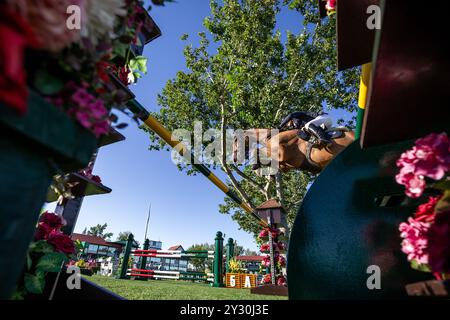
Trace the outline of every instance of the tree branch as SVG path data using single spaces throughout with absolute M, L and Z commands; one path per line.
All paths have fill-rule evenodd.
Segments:
M 287 94 L 285 94 L 280 104 L 275 116 L 275 120 L 277 120 L 278 119 L 283 107 L 286 100 Z M 298 73 L 300 72 L 296 71 L 289 84 L 287 90 L 288 91 L 290 90 L 295 80 L 298 75 Z
M 231 183 L 245 203 L 253 209 L 255 209 L 254 205 L 253 205 L 248 196 L 239 184 L 226 162 L 226 148 L 227 144 L 226 133 L 226 125 L 225 106 L 222 100 L 221 106 L 222 112 L 221 131 L 222 135 L 221 139 L 222 149 L 221 163 L 222 167 L 229 178 Z
M 231 165 L 231 166 L 236 172 L 236 173 L 244 179 L 246 180 L 259 191 L 265 196 L 267 195 L 266 191 L 265 191 L 264 187 L 259 184 L 253 179 L 242 171 L 235 165 Z

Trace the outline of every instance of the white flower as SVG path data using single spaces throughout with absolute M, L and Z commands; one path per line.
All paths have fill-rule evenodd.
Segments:
M 85 17 L 81 34 L 83 38 L 88 38 L 93 45 L 97 45 L 102 38 L 106 37 L 111 39 L 115 37 L 113 30 L 118 16 L 125 16 L 127 13 L 124 0 L 86 0 Z

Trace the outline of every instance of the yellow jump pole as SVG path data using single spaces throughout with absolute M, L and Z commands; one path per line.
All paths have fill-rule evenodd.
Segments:
M 263 226 L 267 226 L 267 223 L 258 216 L 254 210 L 241 199 L 236 194 L 202 163 L 194 155 L 184 144 L 177 140 L 172 140 L 172 133 L 168 130 L 141 105 L 136 99 L 132 99 L 127 103 L 128 109 L 141 120 L 162 139 L 173 148 L 182 156 L 185 158 L 186 152 L 190 152 L 192 166 L 194 167 L 212 182 L 217 187 L 254 218 Z
M 362 66 L 360 81 L 360 85 L 358 103 L 358 108 L 357 121 L 355 133 L 355 138 L 358 139 L 360 138 L 366 105 L 370 79 L 372 66 L 372 63 L 368 63 L 363 65 Z

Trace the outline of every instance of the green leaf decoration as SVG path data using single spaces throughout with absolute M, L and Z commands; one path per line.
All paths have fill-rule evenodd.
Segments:
M 446 190 L 443 195 L 443 196 L 438 202 L 435 207 L 435 211 L 438 213 L 445 212 L 450 210 L 450 190 Z
M 433 188 L 445 191 L 448 190 L 450 190 L 450 180 L 446 179 L 445 180 L 441 180 L 435 183 L 432 187 Z
M 148 59 L 146 57 L 142 56 L 138 56 L 130 60 L 129 65 L 130 69 L 131 69 L 134 71 L 138 71 L 144 73 L 142 74 L 147 74 L 147 63 Z
M 45 277 L 41 274 L 35 275 L 27 273 L 26 273 L 24 277 L 25 287 L 28 292 L 36 294 L 42 294 L 45 286 Z
M 35 88 L 41 93 L 45 95 L 54 95 L 58 93 L 63 89 L 64 85 L 61 79 L 55 77 L 43 70 L 39 70 L 36 74 L 34 84 Z
M 133 72 L 133 76 L 135 79 L 139 79 L 143 77 L 142 76 L 139 72 Z
M 119 56 L 123 58 L 125 58 L 127 54 L 127 51 L 128 47 L 124 45 L 119 45 L 115 46 L 113 51 L 114 53 L 114 55 Z
M 27 270 L 30 270 L 32 266 L 32 260 L 29 254 L 28 252 L 26 256 Z
M 48 272 L 59 272 L 62 264 L 67 258 L 63 253 L 51 252 L 53 253 L 48 253 L 41 257 L 38 262 L 36 268 L 41 271 Z
M 45 253 L 53 252 L 54 250 L 52 246 L 48 242 L 44 240 L 39 240 L 41 241 L 37 241 L 30 244 L 29 250 L 30 252 Z
M 410 263 L 411 267 L 416 270 L 423 272 L 431 272 L 431 271 L 428 265 L 424 264 L 421 264 L 416 261 L 417 260 L 412 260 Z
M 11 297 L 11 300 L 24 300 L 24 297 L 26 293 L 26 290 L 23 288 L 17 288 Z

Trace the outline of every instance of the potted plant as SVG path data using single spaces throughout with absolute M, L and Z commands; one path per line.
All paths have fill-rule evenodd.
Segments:
M 10 267 L 0 269 L 0 299 L 10 296 L 20 272 L 20 266 L 25 256 L 41 208 L 46 199 L 47 191 L 54 175 L 68 173 L 85 168 L 97 146 L 97 139 L 108 133 L 112 122 L 110 111 L 112 106 L 120 107 L 130 98 L 112 82 L 109 72 L 116 72 L 128 86 L 128 76 L 133 73 L 145 72 L 144 59 L 132 63 L 128 60 L 121 64 L 114 61 L 114 54 L 120 51 L 116 41 L 118 36 L 114 32 L 130 18 L 128 9 L 142 4 L 136 0 L 119 0 L 112 2 L 90 1 L 81 6 L 85 17 L 80 28 L 69 29 L 65 26 L 68 16 L 66 9 L 73 1 L 42 2 L 6 0 L 2 2 L 0 13 L 0 96 L 0 176 L 3 182 L 0 188 L 0 199 L 3 207 L 0 224 L 6 228 L 0 235 L 0 241 L 15 244 L 1 251 L 0 264 Z M 122 48 L 130 48 L 136 38 L 137 29 L 133 27 L 125 31 L 132 34 L 130 38 L 121 38 Z M 99 20 L 99 13 L 109 16 Z M 128 64 L 138 70 L 129 69 Z
M 29 245 L 26 255 L 26 262 L 23 269 L 18 269 L 22 272 L 13 297 L 15 299 L 37 299 L 49 296 L 55 281 L 57 273 L 61 271 L 62 266 L 70 259 L 75 257 L 76 251 L 76 246 L 69 236 L 62 233 L 61 229 L 65 223 L 62 217 L 56 214 L 48 212 L 44 212 L 40 217 L 34 236 L 34 240 Z

